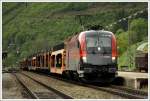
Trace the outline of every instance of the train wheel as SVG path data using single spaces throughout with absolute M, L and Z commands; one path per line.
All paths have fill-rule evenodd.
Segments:
M 69 71 L 68 72 L 68 79 L 73 80 L 74 76 L 73 77 L 73 72 Z
M 79 77 L 77 72 L 73 72 L 73 80 L 78 81 Z
M 148 72 L 148 69 L 145 69 L 146 73 Z
M 71 80 L 73 79 L 73 73 L 70 71 L 64 71 L 62 75 L 63 77 Z
M 84 83 L 89 83 L 89 82 L 86 78 L 82 77 L 78 77 L 78 81 Z
M 62 76 L 63 78 L 67 78 L 67 75 L 65 71 L 63 71 Z

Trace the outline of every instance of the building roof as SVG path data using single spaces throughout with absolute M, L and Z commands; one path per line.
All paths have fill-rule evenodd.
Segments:
M 140 51 L 144 52 L 148 52 L 148 42 L 144 42 L 146 43 L 143 43 L 137 47 L 137 50 Z

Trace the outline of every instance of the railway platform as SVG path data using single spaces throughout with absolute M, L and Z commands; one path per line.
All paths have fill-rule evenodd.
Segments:
M 118 71 L 118 77 L 121 77 L 123 80 L 123 85 L 129 87 L 137 89 L 139 89 L 144 86 L 148 86 L 148 73 L 133 72 L 128 72 Z

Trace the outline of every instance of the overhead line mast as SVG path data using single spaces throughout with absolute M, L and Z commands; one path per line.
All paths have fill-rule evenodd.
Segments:
M 84 20 L 88 18 L 86 17 L 91 17 L 91 15 L 87 14 L 79 14 L 75 15 L 75 20 L 77 20 L 81 26 L 82 30 L 86 30 L 85 23 L 83 20 L 84 18 Z
M 102 30 L 103 28 L 104 27 L 99 24 L 87 24 L 86 19 L 90 17 L 92 17 L 92 15 L 88 14 L 79 14 L 75 16 L 75 20 L 77 20 L 81 26 L 81 28 L 83 31 L 86 30 Z

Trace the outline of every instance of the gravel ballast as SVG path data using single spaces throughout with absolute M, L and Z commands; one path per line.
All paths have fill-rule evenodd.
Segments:
M 72 84 L 62 81 L 56 79 L 41 75 L 30 72 L 22 72 L 24 73 L 47 85 L 56 89 L 63 92 L 64 93 L 71 96 L 76 99 L 124 99 L 124 98 L 117 95 L 112 94 L 102 91 L 91 88 L 86 87 L 77 85 L 76 84 Z
M 25 98 L 25 95 L 23 93 L 23 88 L 22 87 L 18 82 L 15 77 L 16 76 L 11 75 L 13 74 L 7 73 L 3 73 L 2 76 L 2 98 L 5 99 L 21 99 Z

